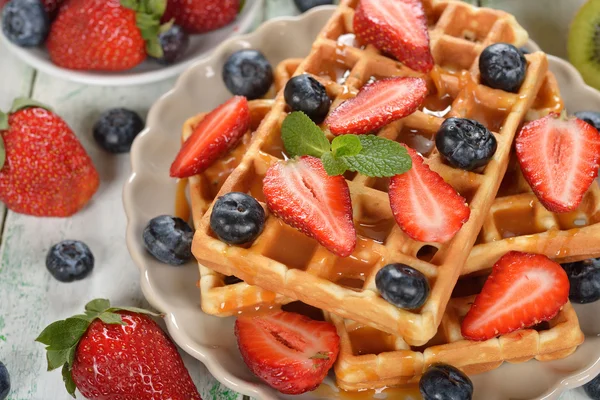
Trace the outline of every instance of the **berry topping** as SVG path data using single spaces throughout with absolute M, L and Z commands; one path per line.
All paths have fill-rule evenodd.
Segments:
M 349 189 L 346 180 L 341 176 L 329 176 L 326 172 L 320 159 L 309 156 L 304 156 L 300 158 L 278 162 L 269 168 L 263 181 L 263 189 L 267 204 L 271 212 L 288 224 L 316 240 L 330 251 L 341 257 L 348 257 L 353 251 L 356 244 L 356 233 L 352 217 L 352 207 Z
M 184 143 L 170 169 L 170 173 L 172 177 L 184 178 L 201 173 L 215 161 L 234 147 L 250 127 L 250 113 L 247 99 L 240 96 L 235 96 L 208 114 L 194 129 L 193 133 Z
M 392 177 L 390 182 L 389 191 L 390 204 L 395 219 L 398 224 L 407 235 L 415 240 L 423 242 L 438 242 L 443 243 L 452 239 L 465 222 L 469 219 L 470 211 L 465 199 L 458 194 L 454 188 L 444 181 L 440 175 L 430 169 L 421 156 L 412 149 L 407 147 L 406 148 L 412 160 L 412 167 L 408 172 Z
M 361 42 L 373 45 L 384 52 L 391 54 L 408 67 L 421 72 L 427 72 L 432 69 L 434 63 L 429 46 L 429 37 L 427 29 L 427 21 L 421 0 L 361 0 L 356 10 L 353 23 L 356 36 Z
M 444 364 L 435 364 L 430 366 L 420 378 L 419 385 L 420 392 L 424 400 L 471 400 L 474 388 L 471 380 L 460 370 L 450 365 Z
M 600 300 L 600 258 L 577 262 L 567 263 L 562 265 L 566 272 L 570 282 L 569 298 L 572 302 L 582 304 L 591 303 Z
M 426 83 L 424 79 L 411 77 L 399 77 L 380 80 L 366 85 L 362 88 L 356 97 L 344 102 L 332 112 L 325 121 L 334 135 L 347 134 L 364 134 L 378 129 L 394 121 L 405 117 L 415 112 L 423 102 L 428 92 Z
M 69 240 L 65 240 L 51 247 L 47 254 L 46 261 L 46 266 L 51 275 L 56 279 L 62 282 L 71 282 L 83 279 L 91 273 L 94 267 L 95 258 L 87 245 L 81 241 Z
M 496 43 L 485 48 L 482 52 L 479 59 L 479 65 L 481 81 L 486 86 L 508 92 L 518 92 L 525 78 L 527 62 L 522 52 L 512 45 L 504 43 Z
M 154 400 L 158 398 L 178 400 L 201 400 L 177 349 L 173 343 L 156 322 L 148 316 L 159 316 L 146 310 L 133 307 L 112 307 L 107 299 L 96 299 L 85 305 L 85 313 L 52 323 L 43 330 L 36 340 L 46 346 L 49 372 L 62 367 L 62 375 L 67 391 L 74 399 L 77 388 L 87 400 L 131 399 L 140 400 Z
M 164 65 L 171 65 L 183 57 L 189 45 L 189 36 L 179 25 L 172 25 L 168 30 L 160 33 L 158 39 L 163 53 L 162 57 L 156 59 L 157 62 Z
M 583 121 L 575 118 L 567 119 L 561 117 L 557 114 L 550 114 L 545 117 L 531 122 L 523 126 L 516 139 L 516 153 L 525 178 L 540 201 L 547 209 L 553 212 L 567 212 L 575 210 L 580 204 L 585 194 L 597 175 L 600 164 L 600 136 L 595 128 Z
M 267 93 L 273 82 L 273 73 L 272 68 L 269 62 L 261 52 L 254 50 L 244 49 L 233 53 L 224 64 L 222 73 L 225 84 L 231 93 L 240 96 L 245 96 L 248 100 L 259 99 Z
M 8 371 L 5 365 L 1 362 L 0 363 L 0 400 L 4 400 L 7 398 L 11 388 L 10 380 L 10 376 Z
M 376 286 L 381 295 L 385 300 L 399 308 L 411 310 L 416 309 L 422 306 L 429 296 L 430 288 L 427 278 L 419 271 L 404 264 L 394 263 L 385 266 L 376 273 Z
M 163 215 L 154 218 L 150 220 L 143 233 L 143 238 L 145 247 L 155 258 L 164 263 L 172 265 L 181 265 L 192 259 L 191 247 L 194 232 L 190 226 L 180 218 Z
M 301 12 L 305 12 L 310 9 L 318 6 L 325 5 L 329 5 L 333 4 L 333 0 L 294 0 L 294 2 L 297 7 Z
M 99 176 L 90 158 L 77 138 L 66 123 L 57 115 L 35 101 L 28 99 L 16 99 L 7 120 L 4 113 L 0 112 L 0 136 L 4 143 L 4 149 L 0 148 L 0 200 L 10 209 L 15 212 L 38 216 L 59 217 L 67 217 L 73 215 L 87 204 L 99 186 Z
M 105 150 L 112 153 L 125 153 L 129 152 L 134 139 L 144 128 L 144 122 L 140 116 L 133 111 L 122 108 L 116 108 L 105 111 L 94 125 L 93 134 L 95 141 Z
M 586 122 L 591 125 L 595 128 L 600 131 L 600 112 L 590 111 L 580 111 L 582 112 L 577 112 L 574 114 L 577 118 Z
M 470 171 L 480 167 L 485 166 L 494 155 L 497 149 L 497 141 L 495 137 L 487 128 L 477 121 L 463 118 L 448 118 L 442 124 L 435 137 L 436 147 L 444 159 L 451 165 L 458 168 Z
M 287 105 L 294 111 L 302 111 L 314 121 L 318 123 L 322 122 L 329 110 L 331 101 L 327 94 L 325 87 L 319 82 L 311 76 L 307 74 L 303 74 L 298 76 L 291 78 L 285 86 L 284 95 Z
M 3 32 L 8 40 L 17 45 L 23 47 L 33 47 L 41 45 L 45 40 L 48 34 L 50 26 L 49 16 L 45 9 L 42 1 L 38 0 L 11 0 L 2 10 L 2 26 Z
M 461 328 L 463 336 L 469 340 L 483 341 L 521 329 L 533 326 L 541 322 L 548 321 L 556 316 L 568 299 L 569 291 L 569 279 L 561 266 L 543 255 L 511 251 L 498 260 L 479 294 L 464 319 Z
M 585 393 L 589 396 L 591 400 L 600 400 L 600 374 L 593 379 L 589 382 L 583 386 Z
M 176 24 L 180 25 L 187 33 L 202 33 L 218 29 L 230 23 L 235 19 L 243 0 L 169 0 L 162 21 L 167 22 L 174 18 Z
M 242 244 L 252 242 L 259 236 L 263 229 L 265 220 L 265 213 L 263 208 L 257 200 L 247 194 L 238 192 L 230 192 L 220 197 L 215 201 L 210 219 L 210 224 L 211 228 L 222 241 L 229 244 Z
M 287 394 L 299 394 L 316 389 L 322 382 L 338 356 L 340 343 L 339 337 L 334 326 L 328 322 L 316 321 L 299 314 L 288 312 L 278 312 L 270 315 L 258 317 L 239 317 L 235 324 L 235 332 L 240 350 L 245 363 L 255 375 L 280 392 Z

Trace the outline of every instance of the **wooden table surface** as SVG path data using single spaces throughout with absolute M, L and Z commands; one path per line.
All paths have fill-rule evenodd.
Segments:
M 101 185 L 91 204 L 71 219 L 43 219 L 7 212 L 0 203 L 0 229 L 2 233 L 0 251 L 0 361 L 5 363 L 11 375 L 12 387 L 8 400 L 65 400 L 70 398 L 64 388 L 59 370 L 47 373 L 43 345 L 33 342 L 35 338 L 48 323 L 81 312 L 86 301 L 99 297 L 109 298 L 114 304 L 147 307 L 139 285 L 138 271 L 129 256 L 125 242 L 126 220 L 121 201 L 122 185 L 130 174 L 129 155 L 108 155 L 100 150 L 94 142 L 91 133 L 92 125 L 101 112 L 109 108 L 121 106 L 133 109 L 144 116 L 157 98 L 172 87 L 174 79 L 154 84 L 123 88 L 93 87 L 69 82 L 37 72 L 13 56 L 0 43 L 0 109 L 7 110 L 15 96 L 29 96 L 52 106 L 76 132 L 95 163 L 102 179 Z M 65 239 L 78 239 L 88 244 L 93 251 L 96 261 L 94 273 L 83 281 L 67 284 L 56 281 L 46 272 L 45 259 L 49 247 Z M 204 400 L 235 400 L 243 398 L 216 381 L 198 361 L 183 353 L 185 362 Z M 266 0 L 263 18 L 267 19 L 282 15 L 298 14 L 291 0 Z M 565 394 L 564 400 L 586 399 L 579 389 Z

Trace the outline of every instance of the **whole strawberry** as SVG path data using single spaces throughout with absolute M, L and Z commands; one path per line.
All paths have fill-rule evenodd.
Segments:
M 176 23 L 189 33 L 202 33 L 214 30 L 222 27 L 228 24 L 234 20 L 240 8 L 240 0 L 169 0 L 166 10 L 164 14 L 163 21 L 167 21 L 174 19 Z
M 75 398 L 75 389 L 79 390 L 83 396 L 90 400 L 123 400 L 127 399 L 144 400 L 164 399 L 179 400 L 200 400 L 200 396 L 191 379 L 175 346 L 157 324 L 148 315 L 156 315 L 145 310 L 127 307 L 119 308 L 111 307 L 109 301 L 104 299 L 96 299 L 85 305 L 85 314 L 76 315 L 68 319 L 55 322 L 46 327 L 36 340 L 46 345 L 48 365 L 48 371 L 62 367 L 62 375 L 68 392 Z
M 58 116 L 44 106 L 29 99 L 16 99 L 8 116 L 0 111 L 0 133 L 4 146 L 0 150 L 0 200 L 10 209 L 15 212 L 37 216 L 67 217 L 79 211 L 93 196 L 99 185 L 99 176 L 90 158 L 68 125 Z
M 166 6 L 166 0 L 70 0 L 62 6 L 51 28 L 46 44 L 52 62 L 64 68 L 79 70 L 118 71 L 130 69 L 142 63 L 146 58 L 147 54 L 160 59 L 164 55 L 158 39 L 161 30 L 160 21 Z

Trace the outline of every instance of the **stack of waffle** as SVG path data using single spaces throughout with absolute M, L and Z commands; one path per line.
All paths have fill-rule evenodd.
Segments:
M 509 250 L 541 253 L 562 263 L 600 256 L 600 214 L 600 188 L 594 183 L 576 212 L 554 215 L 541 205 L 524 180 L 514 156 L 512 142 L 523 122 L 563 108 L 556 80 L 549 71 L 545 53 L 527 54 L 527 74 L 518 94 L 491 89 L 479 83 L 478 56 L 485 47 L 498 41 L 522 46 L 528 37 L 510 14 L 488 9 L 480 9 L 452 0 L 427 3 L 432 52 L 436 65 L 430 73 L 423 76 L 369 46 L 359 47 L 353 37 L 352 20 L 358 0 L 344 0 L 316 40 L 309 56 L 303 60 L 286 60 L 275 69 L 277 98 L 249 102 L 253 124 L 236 149 L 199 175 L 190 178 L 190 194 L 196 233 L 192 250 L 200 265 L 202 310 L 216 316 L 231 316 L 300 301 L 320 310 L 337 327 L 342 347 L 334 370 L 339 386 L 350 391 L 415 382 L 429 364 L 444 361 L 472 374 L 496 368 L 505 361 L 550 360 L 569 356 L 584 339 L 575 313 L 568 303 L 552 321 L 482 342 L 464 340 L 459 325 L 493 264 Z M 234 191 L 249 193 L 263 204 L 262 180 L 268 167 L 285 156 L 280 134 L 281 125 L 288 112 L 281 90 L 290 76 L 308 73 L 323 83 L 333 101 L 331 109 L 357 94 L 362 86 L 375 79 L 397 76 L 421 76 L 428 81 L 429 95 L 418 111 L 381 129 L 377 135 L 404 143 L 422 153 L 431 169 L 437 172 L 466 199 L 472 212 L 469 220 L 448 244 L 418 242 L 406 236 L 394 221 L 387 196 L 388 179 L 346 174 L 351 194 L 358 237 L 356 251 L 349 257 L 342 259 L 268 213 L 264 231 L 250 247 L 229 246 L 217 239 L 210 229 L 211 204 L 215 197 Z M 444 163 L 431 140 L 444 120 L 449 117 L 463 117 L 477 120 L 494 133 L 499 146 L 492 160 L 482 171 L 471 172 L 455 169 Z M 425 274 L 432 287 L 427 302 L 417 311 L 401 310 L 381 298 L 374 284 L 376 271 L 393 261 L 406 264 Z M 200 114 L 184 124 L 183 139 L 187 138 L 205 114 Z

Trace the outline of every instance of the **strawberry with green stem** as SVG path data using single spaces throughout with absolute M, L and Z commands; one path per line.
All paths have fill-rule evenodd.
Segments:
M 99 187 L 99 176 L 90 158 L 75 135 L 66 123 L 46 106 L 30 99 L 20 98 L 15 100 L 9 114 L 0 113 L 0 200 L 10 209 L 15 212 L 37 216 L 66 217 L 73 215 L 87 204 Z
M 167 5 L 165 0 L 71 0 L 62 6 L 52 26 L 46 43 L 51 60 L 56 64 L 65 68 L 79 70 L 118 71 L 130 69 L 144 61 L 147 55 L 160 59 L 164 54 L 159 41 L 159 34 L 169 29 L 171 24 L 160 25 Z
M 62 375 L 68 392 L 74 397 L 76 388 L 89 400 L 123 400 L 127 399 L 148 400 L 159 398 L 175 400 L 200 400 L 200 396 L 191 379 L 175 346 L 158 325 L 149 317 L 158 315 L 142 309 L 129 307 L 112 307 L 107 299 L 96 299 L 85 305 L 85 312 L 66 319 L 54 322 L 45 328 L 35 341 L 46 344 L 48 371 L 62 367 Z

